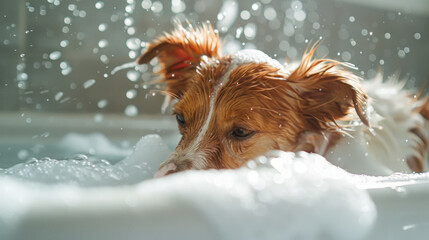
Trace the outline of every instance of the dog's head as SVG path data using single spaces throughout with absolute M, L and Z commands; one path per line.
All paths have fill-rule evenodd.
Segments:
M 179 25 L 172 33 L 161 37 L 148 46 L 147 50 L 137 60 L 139 64 L 147 63 L 153 58 L 157 57 L 161 66 L 162 81 L 166 84 L 165 94 L 168 100 L 177 99 L 174 110 L 182 138 L 175 151 L 160 167 L 158 176 L 188 169 L 235 168 L 242 166 L 246 161 L 273 149 L 292 151 L 300 150 L 315 151 L 314 141 L 310 141 L 305 133 L 319 133 L 339 128 L 338 121 L 346 120 L 352 112 L 357 113 L 362 121 L 367 124 L 363 109 L 366 102 L 366 96 L 361 89 L 357 76 L 342 69 L 340 62 L 326 59 L 312 60 L 315 48 L 306 51 L 297 69 L 288 69 L 277 61 L 257 50 L 243 50 L 231 55 L 221 56 L 218 51 L 220 47 L 218 34 L 208 24 L 196 29 L 190 27 L 186 29 Z

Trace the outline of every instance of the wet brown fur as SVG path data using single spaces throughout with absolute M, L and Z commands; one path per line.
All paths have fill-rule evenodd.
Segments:
M 302 150 L 313 151 L 315 147 L 310 143 L 300 141 L 300 134 L 306 131 L 321 133 L 327 131 L 335 133 L 342 130 L 341 121 L 349 119 L 355 112 L 364 124 L 370 125 L 364 111 L 368 98 L 360 87 L 359 78 L 345 69 L 340 62 L 328 59 L 312 59 L 316 48 L 307 49 L 298 67 L 289 74 L 279 72 L 277 68 L 263 63 L 253 63 L 241 65 L 232 71 L 226 84 L 221 87 L 215 100 L 214 114 L 209 123 L 207 131 L 193 151 L 199 152 L 204 159 L 204 168 L 236 168 L 242 166 L 247 160 L 262 154 L 271 149 L 290 151 Z M 217 51 L 220 46 L 218 34 L 209 25 L 203 24 L 201 28 L 191 28 L 185 29 L 180 25 L 171 33 L 157 39 L 138 60 L 139 64 L 150 62 L 152 58 L 157 57 L 162 67 L 160 72 L 166 85 L 166 93 L 178 100 L 174 107 L 174 113 L 183 115 L 187 124 L 178 127 L 183 137 L 175 151 L 166 162 L 173 161 L 178 167 L 177 171 L 193 168 L 201 168 L 201 164 L 197 164 L 187 155 L 189 148 L 197 137 L 210 111 L 210 98 L 220 79 L 226 72 L 231 60 L 230 56 L 221 57 Z M 235 127 L 250 129 L 257 132 L 252 138 L 245 140 L 232 139 L 230 132 Z M 422 155 L 427 142 L 420 128 L 409 130 L 418 136 L 424 144 L 418 148 Z M 416 172 L 422 169 L 419 158 L 413 157 L 408 160 L 409 166 Z M 205 62 L 203 55 L 207 56 L 210 62 Z
M 218 51 L 221 46 L 218 33 L 214 31 L 210 24 L 204 24 L 199 28 L 194 29 L 191 25 L 186 29 L 178 22 L 176 28 L 172 33 L 165 33 L 164 36 L 160 37 L 152 43 L 148 45 L 146 51 L 137 60 L 138 64 L 148 63 L 152 58 L 157 57 L 161 65 L 160 73 L 163 77 L 162 81 L 166 83 L 166 87 L 165 92 L 175 98 L 181 97 L 187 88 L 190 79 L 194 75 L 196 67 L 200 64 L 202 56 L 206 56 L 210 58 L 218 56 Z M 179 63 L 183 64 L 183 68 L 174 68 Z

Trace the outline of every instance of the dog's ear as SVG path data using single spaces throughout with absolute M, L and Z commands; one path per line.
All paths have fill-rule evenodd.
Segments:
M 202 26 L 196 29 L 189 25 L 186 29 L 178 22 L 175 30 L 171 33 L 166 33 L 147 46 L 147 50 L 136 60 L 138 64 L 148 63 L 152 59 L 157 57 L 161 66 L 160 74 L 164 77 L 161 81 L 166 83 L 166 94 L 172 97 L 179 98 L 183 95 L 187 88 L 188 81 L 196 71 L 196 67 L 202 62 L 203 55 L 209 58 L 218 56 L 218 50 L 220 47 L 218 32 L 214 31 L 210 24 L 202 24 Z
M 342 120 L 346 120 L 352 109 L 354 109 L 361 120 L 365 125 L 369 125 L 367 117 L 364 110 L 368 100 L 367 96 L 362 89 L 360 85 L 360 79 L 352 73 L 345 70 L 342 63 L 334 60 L 324 59 L 313 60 L 312 57 L 317 47 L 313 47 L 304 54 L 300 64 L 287 78 L 287 82 L 297 95 L 298 105 L 304 115 L 310 119 L 312 125 L 322 130 L 331 128 L 333 123 Z

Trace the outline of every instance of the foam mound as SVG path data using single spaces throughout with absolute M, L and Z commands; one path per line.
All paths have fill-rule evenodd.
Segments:
M 73 183 L 82 186 L 96 186 L 109 185 L 134 184 L 153 177 L 160 163 L 166 159 L 171 152 L 163 142 L 159 135 L 148 135 L 141 138 L 130 155 L 124 159 L 113 165 L 109 161 L 93 157 L 88 157 L 82 154 L 66 160 L 59 160 L 48 158 L 36 159 L 32 159 L 24 163 L 19 164 L 7 169 L 0 170 L 0 174 L 7 175 L 35 182 L 40 182 L 53 184 L 58 183 Z M 87 136 L 87 139 L 78 134 L 69 134 L 59 142 L 61 146 L 68 146 L 69 149 L 86 151 L 90 146 L 98 151 L 104 153 L 109 152 L 114 155 L 125 151 L 119 149 L 115 146 L 102 135 L 98 134 L 91 134 Z
M 369 230 L 374 222 L 376 215 L 374 204 L 366 192 L 356 187 L 354 178 L 348 173 L 343 170 L 332 165 L 319 155 L 300 152 L 296 154 L 288 152 L 276 151 L 271 151 L 249 163 L 248 166 L 237 170 L 209 171 L 191 171 L 178 174 L 154 183 L 171 186 L 170 198 L 176 198 L 178 202 L 189 201 L 213 223 L 219 231 L 221 239 L 361 239 Z
M 187 171 L 158 179 L 151 179 L 159 163 L 165 159 L 170 152 L 159 136 L 149 135 L 141 139 L 130 156 L 114 165 L 106 163 L 92 163 L 88 160 L 74 160 L 70 162 L 53 160 L 18 165 L 4 170 L 0 177 L 0 239 L 25 239 L 28 235 L 33 239 L 74 239 L 91 235 L 93 239 L 117 239 L 119 232 L 122 239 L 133 238 L 138 234 L 143 238 L 171 239 L 175 238 L 200 239 L 361 239 L 370 231 L 377 216 L 374 204 L 367 191 L 357 187 L 356 177 L 331 164 L 319 155 L 300 152 L 296 154 L 279 151 L 272 151 L 251 161 L 244 167 L 234 170 Z M 50 221 L 58 227 L 50 229 Z M 48 224 L 43 225 L 37 224 L 42 220 Z M 65 231 L 73 233 L 68 236 Z M 35 229 L 28 226 L 39 226 Z

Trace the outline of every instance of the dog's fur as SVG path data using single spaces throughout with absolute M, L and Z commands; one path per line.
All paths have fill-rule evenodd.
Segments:
M 257 50 L 243 50 L 235 54 L 223 56 L 219 53 L 221 46 L 217 32 L 207 23 L 196 29 L 190 26 L 186 29 L 179 23 L 174 31 L 155 40 L 137 60 L 137 64 L 144 64 L 157 57 L 161 66 L 160 74 L 166 86 L 165 92 L 167 105 L 172 99 L 178 100 L 174 107 L 174 113 L 177 117 L 182 138 L 175 151 L 161 166 L 156 176 L 160 176 L 189 169 L 210 169 L 237 168 L 243 165 L 246 161 L 273 149 L 288 151 L 299 151 L 316 152 L 351 171 L 373 174 L 388 174 L 394 171 L 405 171 L 409 169 L 416 172 L 423 171 L 427 153 L 426 122 L 419 112 L 427 114 L 425 100 L 418 101 L 395 84 L 372 81 L 370 87 L 363 87 L 358 77 L 351 73 L 343 63 L 328 59 L 312 59 L 316 46 L 307 50 L 297 68 L 291 69 Z M 367 167 L 351 167 L 351 163 L 367 165 Z M 399 94 L 393 102 L 388 101 L 392 94 Z M 377 93 L 375 87 L 387 91 Z M 395 106 L 395 101 L 400 101 L 401 107 Z M 405 142 L 398 144 L 398 137 Z

